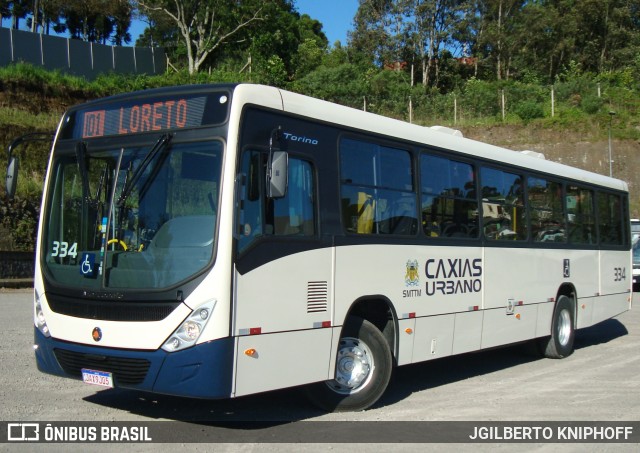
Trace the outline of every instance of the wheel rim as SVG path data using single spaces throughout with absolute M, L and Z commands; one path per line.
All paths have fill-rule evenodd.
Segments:
M 572 330 L 571 317 L 569 311 L 564 308 L 560 313 L 558 321 L 558 340 L 561 346 L 565 346 L 569 343 L 571 335 Z
M 327 382 L 327 384 L 333 391 L 343 394 L 350 394 L 355 393 L 366 387 L 372 378 L 374 367 L 374 360 L 372 351 L 367 344 L 356 338 L 348 337 L 340 339 L 340 347 L 337 354 L 336 371 L 335 379 Z

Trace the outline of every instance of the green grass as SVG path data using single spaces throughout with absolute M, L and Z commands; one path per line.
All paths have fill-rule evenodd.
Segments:
M 46 130 L 46 131 L 55 129 L 60 119 L 60 115 L 57 113 L 46 113 L 34 114 L 14 108 L 8 107 L 0 107 L 0 124 L 4 127 L 9 125 L 36 131 Z

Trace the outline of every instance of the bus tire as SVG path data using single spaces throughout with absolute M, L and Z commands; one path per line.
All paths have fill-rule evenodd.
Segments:
M 541 339 L 541 350 L 544 356 L 548 358 L 558 359 L 567 357 L 573 353 L 575 333 L 574 326 L 574 305 L 570 297 L 563 295 L 558 298 L 554 311 L 551 329 L 551 336 Z
M 343 328 L 336 357 L 336 370 L 334 379 L 310 385 L 307 389 L 309 398 L 314 404 L 324 410 L 332 412 L 357 411 L 367 409 L 377 401 L 385 391 L 390 379 L 392 370 L 392 356 L 388 343 L 382 334 L 370 321 L 357 317 L 349 317 Z

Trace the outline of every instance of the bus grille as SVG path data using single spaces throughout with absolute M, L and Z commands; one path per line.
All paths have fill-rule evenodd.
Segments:
M 56 313 L 78 318 L 111 321 L 147 322 L 164 320 L 181 302 L 161 302 L 145 303 L 113 301 L 92 301 L 75 299 L 49 294 L 48 301 L 50 308 Z
M 54 351 L 56 357 L 63 370 L 69 375 L 80 378 L 82 375 L 81 369 L 85 368 L 100 371 L 109 372 L 113 374 L 115 384 L 139 384 L 143 382 L 150 366 L 150 362 L 145 359 L 126 358 L 91 354 L 80 353 L 56 348 Z

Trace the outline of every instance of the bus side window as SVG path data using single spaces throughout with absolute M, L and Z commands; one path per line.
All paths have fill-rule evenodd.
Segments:
M 421 155 L 421 165 L 422 221 L 424 233 L 429 237 L 472 238 L 478 238 L 478 207 L 475 168 L 470 164 L 432 155 L 426 153 Z
M 566 242 L 565 225 L 562 198 L 562 184 L 535 177 L 528 177 L 528 201 L 530 209 L 530 219 L 532 236 L 534 241 L 539 242 Z
M 266 196 L 265 172 L 268 155 L 257 151 L 246 151 L 242 158 L 241 177 L 242 190 L 237 222 L 238 249 L 242 251 L 259 238 L 267 236 L 312 236 L 316 234 L 316 199 L 313 167 L 311 163 L 289 156 L 288 190 L 285 196 L 277 199 L 271 199 Z
M 598 222 L 600 238 L 600 243 L 607 245 L 622 245 L 624 240 L 623 227 L 622 222 L 623 216 L 620 196 L 600 192 L 598 195 Z
M 528 236 L 528 229 L 524 201 L 524 183 L 522 175 L 510 173 L 496 169 L 485 167 L 481 167 L 483 232 L 486 239 L 493 240 L 526 240 Z
M 354 139 L 342 139 L 340 145 L 341 198 L 343 225 L 348 233 L 396 235 L 412 236 L 417 234 L 418 223 L 416 194 L 414 190 L 412 160 L 409 151 L 389 147 Z
M 573 185 L 568 185 L 566 191 L 566 203 L 569 240 L 575 244 L 596 244 L 596 237 L 594 207 L 594 200 L 593 191 Z

